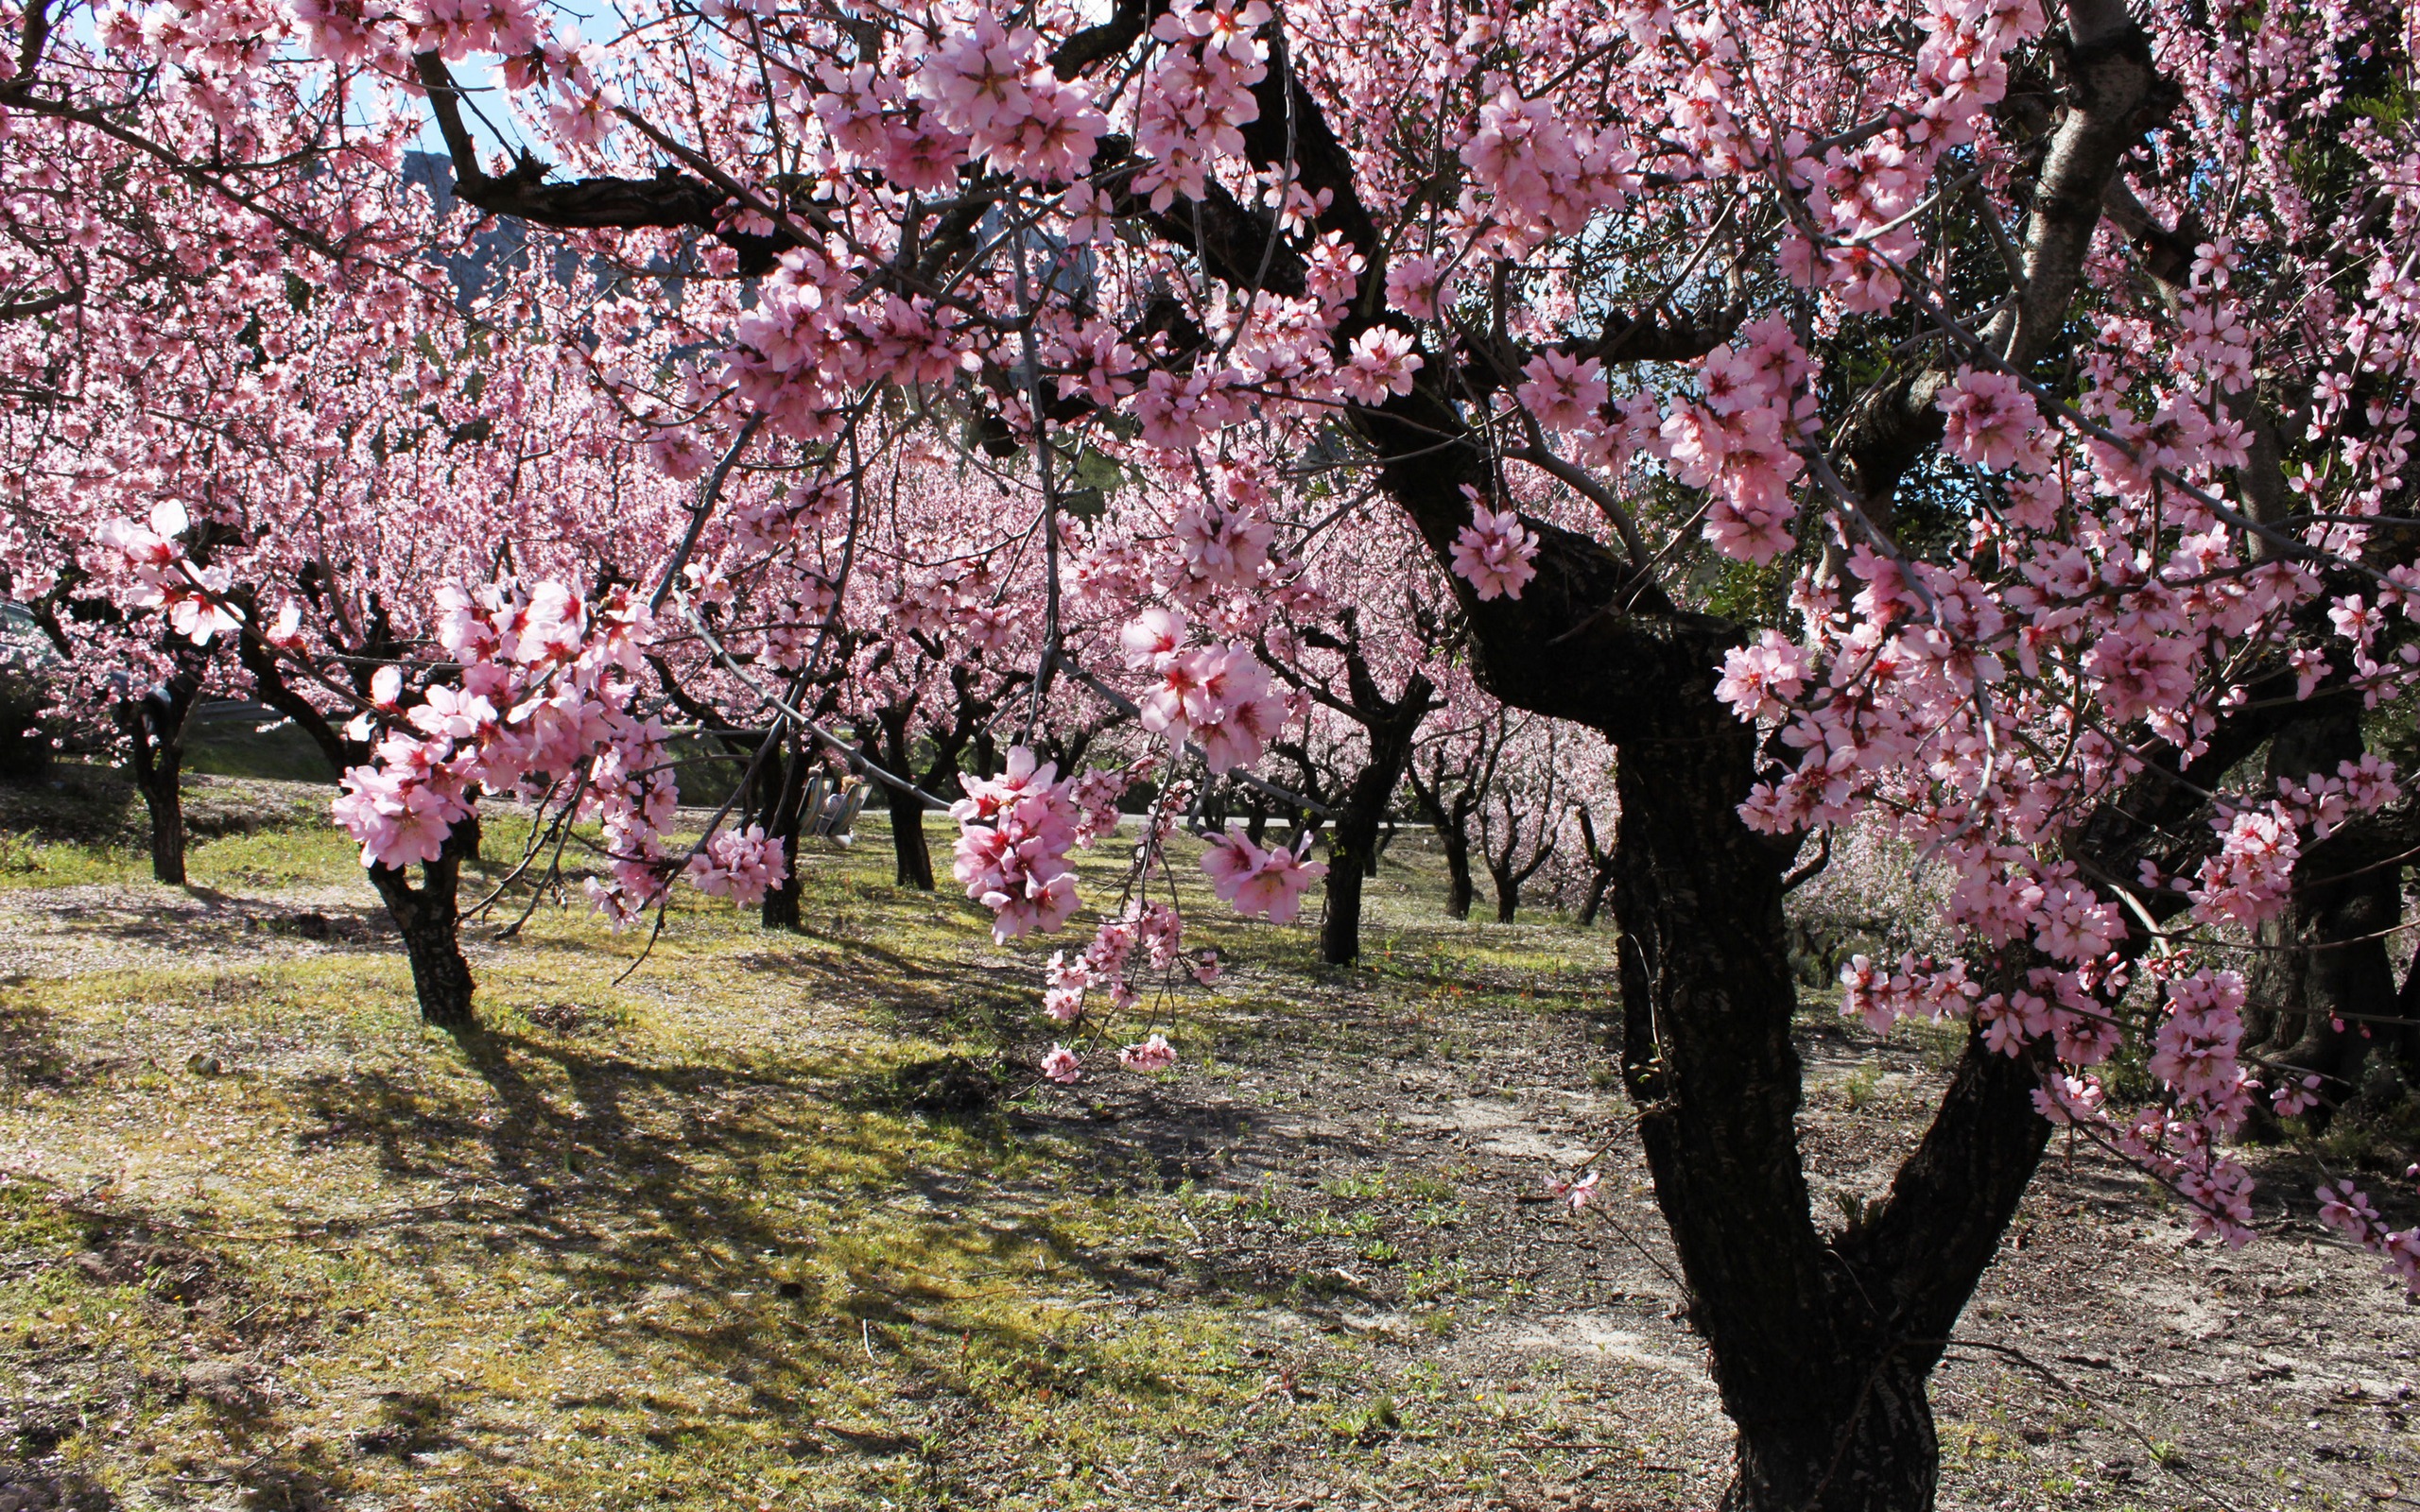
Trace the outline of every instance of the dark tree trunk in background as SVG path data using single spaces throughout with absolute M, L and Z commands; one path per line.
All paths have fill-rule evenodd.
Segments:
M 1448 872 L 1448 891 L 1446 910 L 1451 918 L 1461 920 L 1468 919 L 1476 897 L 1475 879 L 1471 864 L 1469 840 L 1466 830 L 1442 825 L 1439 831 Z
M 1475 881 L 1469 862 L 1467 842 L 1450 833 L 1446 837 L 1444 847 L 1449 874 L 1446 911 L 1450 918 L 1467 921 L 1476 899 Z
M 1593 926 L 1601 910 L 1612 882 L 1614 869 L 1614 853 L 1601 845 L 1589 809 L 1582 803 L 1576 808 L 1577 820 L 1590 867 L 1590 873 L 1582 903 L 1576 917 L 1576 922 L 1582 927 Z
M 898 885 L 925 892 L 934 892 L 936 884 L 930 849 L 923 824 L 924 803 L 915 795 L 884 785 L 895 854 L 895 881 Z
M 923 825 L 924 803 L 914 795 L 882 783 L 892 836 L 895 885 L 925 892 L 935 891 L 936 882 L 928 842 Z M 911 730 L 912 706 L 894 705 L 882 711 L 877 719 L 882 737 L 882 763 L 890 773 L 912 779 L 915 774 Z M 956 747 L 945 752 L 950 765 L 955 766 Z M 935 765 L 940 766 L 942 753 L 937 752 Z
M 182 886 L 187 879 L 185 860 L 186 833 L 182 805 L 182 768 L 189 723 L 199 702 L 199 679 L 189 670 L 180 670 L 138 699 L 119 706 L 118 720 L 129 740 L 131 774 L 147 806 L 151 868 L 156 882 Z
M 1476 896 L 1474 874 L 1471 862 L 1470 819 L 1477 804 L 1474 790 L 1469 785 L 1448 797 L 1447 775 L 1443 768 L 1424 774 L 1416 762 L 1408 770 L 1415 800 L 1440 840 L 1448 874 L 1447 915 L 1457 919 L 1467 919 Z
M 1592 927 L 1602 911 L 1603 904 L 1609 891 L 1612 879 L 1610 869 L 1595 873 L 1589 881 L 1582 903 L 1576 917 L 1576 922 L 1582 927 Z
M 1413 736 L 1431 706 L 1435 687 L 1425 675 L 1413 673 L 1398 701 L 1377 704 L 1383 712 L 1365 724 L 1370 746 L 1367 761 L 1349 784 L 1330 834 L 1328 867 L 1325 882 L 1326 912 L 1321 934 L 1321 960 L 1329 965 L 1343 965 L 1357 961 L 1365 880 L 1374 872 L 1380 831 L 1409 760 Z
M 1511 871 L 1491 866 L 1490 870 L 1496 901 L 1496 922 L 1508 924 L 1515 921 L 1520 897 L 1521 883 Z
M 760 904 L 760 928 L 776 931 L 795 931 L 801 928 L 803 883 L 799 870 L 799 836 L 804 822 L 804 802 L 811 768 L 816 765 L 803 736 L 794 730 L 786 736 L 778 768 L 764 775 L 770 784 L 765 824 L 769 835 L 780 840 L 786 866 L 785 880 L 776 887 L 769 888 Z
M 2313 1128 L 2324 1127 L 2334 1109 L 2360 1091 L 2364 1060 L 2374 1047 L 2401 1062 L 2406 1033 L 2381 1021 L 2396 1016 L 2400 1007 L 2386 935 L 2401 919 L 2400 852 L 2409 850 L 2408 837 L 2382 820 L 2361 816 L 2317 841 L 2306 841 L 2291 899 L 2282 913 L 2256 927 L 2259 944 L 2247 972 L 2252 1010 L 2245 1039 L 2248 1050 L 2274 1063 L 2273 1077 L 2318 1075 L 2320 1103 L 2304 1115 Z M 2308 713 L 2272 743 L 2266 773 L 2272 782 L 2334 775 L 2340 763 L 2359 761 L 2364 750 L 2359 700 L 2340 696 Z

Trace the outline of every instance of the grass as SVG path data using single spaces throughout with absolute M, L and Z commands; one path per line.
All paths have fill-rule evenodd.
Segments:
M 192 887 L 157 888 L 125 838 L 79 841 L 71 819 L 112 801 L 87 773 L 0 817 L 0 1467 L 36 1461 L 127 1508 L 1158 1508 L 1256 1498 L 1264 1504 L 1519 1505 L 1705 1506 L 1720 1493 L 1729 1450 L 1674 1294 L 1647 1251 L 1665 1246 L 1603 1063 L 1610 940 L 1550 918 L 1508 928 L 1440 921 L 1441 879 L 1401 847 L 1375 887 L 1363 968 L 1321 967 L 1308 928 L 1272 929 L 1202 906 L 1190 926 L 1232 969 L 1160 1013 L 1182 1063 L 1160 1079 L 1103 1072 L 1072 1090 L 1035 1085 L 1030 1067 L 1059 1031 L 1036 1012 L 1042 960 L 1065 938 L 995 943 L 974 904 L 893 889 L 885 831 L 807 855 L 803 931 L 770 935 L 733 909 L 683 894 L 660 940 L 610 933 L 582 906 L 540 906 L 516 940 L 467 932 L 485 1030 L 460 1040 L 424 1031 L 350 845 L 320 820 L 326 790 L 253 785 L 192 849 Z M 1913 1139 L 1954 1033 L 1917 1023 L 1879 1044 L 1840 1020 L 1831 992 L 1809 993 L 1807 1138 L 1820 1188 L 1854 1199 L 1869 1152 Z M 2025 1503 L 2102 1504 L 2096 1453 L 2035 1383 L 1953 1361 L 1941 1428 L 1951 1476 Z M 2201 1466 L 2240 1427 L 2221 1386 L 2128 1407 Z M 1543 1152 L 1593 1148 L 1612 1133 L 1599 1215 L 1632 1237 L 1591 1230 L 1541 1195 Z M 1991 1283 L 2031 1286 L 2109 1235 L 2071 1203 Z M 2111 1314 L 1988 1295 L 1969 1323 L 2020 1315 L 2114 1355 Z M 999 1078 L 999 1098 L 965 1113 L 918 1111 L 919 1072 L 954 1059 Z M 508 870 L 527 830 L 497 815 L 471 888 Z M 1087 899 L 1110 894 L 1118 859 L 1081 857 Z M 1887 1138 L 1851 1144 L 1851 1113 Z
M 806 858 L 804 932 L 772 936 L 729 908 L 685 897 L 639 969 L 644 934 L 611 935 L 582 908 L 541 907 L 515 942 L 474 945 L 483 1032 L 458 1040 L 420 1029 L 402 956 L 374 938 L 309 950 L 283 929 L 281 908 L 375 919 L 349 844 L 320 823 L 284 822 L 197 842 L 188 890 L 151 889 L 143 858 L 123 847 L 20 836 L 0 856 L 0 887 L 58 889 L 58 966 L 20 965 L 0 996 L 0 1373 L 35 1381 L 74 1410 L 34 1422 L 0 1456 L 45 1454 L 130 1503 L 172 1505 L 233 1492 L 251 1506 L 1123 1506 L 1260 1441 L 1270 1366 L 1249 1345 L 1257 1310 L 1328 1283 L 1207 1289 L 1196 1212 L 1214 1200 L 1345 1243 L 1371 1268 L 1398 1265 L 1402 1206 L 1454 1224 L 1456 1183 L 1432 1169 L 1340 1175 L 1309 1213 L 1263 1192 L 1177 1190 L 1143 1154 L 1089 1138 L 1080 1105 L 1013 1079 L 1047 1037 L 1032 1007 L 1044 941 L 999 948 L 974 904 L 890 888 L 886 837 Z M 1203 917 L 1201 935 L 1241 968 L 1161 1018 L 1213 1086 L 1237 1054 L 1330 1032 L 1286 1017 L 1282 993 L 1326 979 L 1307 935 Z M 1390 1007 L 1449 1045 L 1453 1014 L 1512 971 L 1544 1003 L 1581 984 L 1558 973 L 1547 926 L 1445 959 L 1395 953 L 1360 976 L 1400 993 Z M 900 1070 L 951 1055 L 1002 1069 L 1010 1101 L 968 1117 L 925 1116 L 902 1101 Z M 1344 1395 L 1305 1432 L 1329 1453 L 1374 1443 L 1399 1425 L 1392 1398 Z M 1413 1283 L 1437 1302 L 1469 1280 L 1437 1269 Z M 489 824 L 490 856 L 517 850 L 513 819 Z M 1115 863 L 1090 858 L 1085 880 L 1098 897 Z

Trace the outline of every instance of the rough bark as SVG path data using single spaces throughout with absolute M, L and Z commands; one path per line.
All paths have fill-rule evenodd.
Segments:
M 422 865 L 422 884 L 413 886 L 405 869 L 379 866 L 369 868 L 369 878 L 399 928 L 413 975 L 422 1022 L 455 1033 L 476 1026 L 474 1005 L 475 981 L 458 943 L 458 857 L 451 837 L 440 860 Z
M 1781 891 L 1790 848 L 1748 831 L 1736 815 L 1754 769 L 1754 735 L 1713 702 L 1710 676 L 1677 693 L 1665 738 L 1628 740 L 1616 777 L 1621 801 L 1613 892 L 1624 1006 L 1623 1068 L 1651 1173 L 1690 1288 L 1692 1322 L 1709 1343 L 1718 1387 L 1740 1435 L 1737 1474 L 1725 1508 L 1917 1509 L 1931 1506 L 1939 1456 L 1924 1383 L 2038 1162 L 2049 1127 L 2031 1108 L 2035 1069 L 1971 1040 L 1931 1129 L 1889 1193 L 1845 1229 L 1825 1233 L 1813 1221 L 1796 1129 L 1802 1070 L 1790 1029 L 1797 999 L 1789 966 Z

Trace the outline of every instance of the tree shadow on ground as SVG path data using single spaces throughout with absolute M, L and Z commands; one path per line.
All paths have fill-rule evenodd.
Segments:
M 867 1074 L 801 1063 L 648 1065 L 601 1044 L 484 1030 L 458 1037 L 462 1055 L 494 1102 L 460 1098 L 401 1072 L 361 1071 L 321 1078 L 308 1094 L 336 1116 L 306 1142 L 367 1146 L 385 1176 L 420 1184 L 493 1189 L 387 1229 L 394 1241 L 471 1261 L 515 1254 L 620 1307 L 648 1297 L 680 1297 L 669 1316 L 632 1316 L 622 1324 L 699 1368 L 751 1383 L 757 1403 L 779 1411 L 873 1353 L 882 1333 L 912 1332 L 965 1349 L 985 1342 L 1011 1354 L 1047 1353 L 1097 1371 L 1114 1367 L 1085 1338 L 1040 1343 L 1017 1320 L 959 1307 L 982 1279 L 1049 1269 L 1117 1292 L 1158 1287 L 1161 1278 L 1090 1248 L 1051 1215 L 1046 1191 L 993 1178 L 981 1167 L 1028 1132 L 1014 1116 L 929 1120 L 967 1157 L 955 1166 L 925 1162 L 887 1120 L 847 1114 L 883 1102 Z M 785 1208 L 785 1182 L 819 1166 L 851 1172 L 849 1198 L 901 1234 L 895 1250 L 851 1252 L 852 1236 L 821 1231 Z M 1122 1160 L 1145 1167 L 1153 1141 L 1084 1141 L 1081 1157 L 1096 1182 Z M 812 1259 L 839 1273 L 809 1285 L 795 1279 Z M 786 1300 L 771 1315 L 753 1300 L 770 1293 Z

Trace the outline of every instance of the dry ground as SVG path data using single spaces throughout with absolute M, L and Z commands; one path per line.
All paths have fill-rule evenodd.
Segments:
M 1305 929 L 1212 925 L 1236 970 L 1166 1024 L 1184 1058 L 1163 1077 L 1101 1074 L 1072 1090 L 1030 1086 L 1037 952 L 995 947 L 972 904 L 895 892 L 884 845 L 812 857 L 807 930 L 769 936 L 725 909 L 689 906 L 628 978 L 643 939 L 543 906 L 517 940 L 475 947 L 489 1030 L 460 1042 L 416 1026 L 403 962 L 339 839 L 293 816 L 310 797 L 260 785 L 238 797 L 274 822 L 216 824 L 185 890 L 151 886 L 123 850 L 14 839 L 0 859 L 0 1507 L 458 1508 L 694 1507 L 1706 1507 L 1720 1491 L 1727 1438 L 1607 1067 L 1608 940 L 1562 923 L 1455 925 L 1419 855 L 1398 856 L 1377 890 L 1367 970 L 1318 969 Z M 2232 1255 L 2202 1247 L 2142 1181 L 2082 1153 L 2047 1170 L 1937 1382 L 1949 1507 L 2344 1507 L 2420 1501 L 2411 1406 L 2420 1317 L 2309 1221 L 2309 1173 L 2272 1157 L 2260 1245 Z M 1917 1131 L 1948 1047 L 1918 1039 L 1877 1045 L 1810 1003 L 1806 1145 L 1821 1202 L 1871 1194 Z M 1577 1221 L 1542 1194 L 1548 1168 L 1609 1143 L 1603 1204 Z M 953 1099 L 993 1071 L 1000 1095 Z

